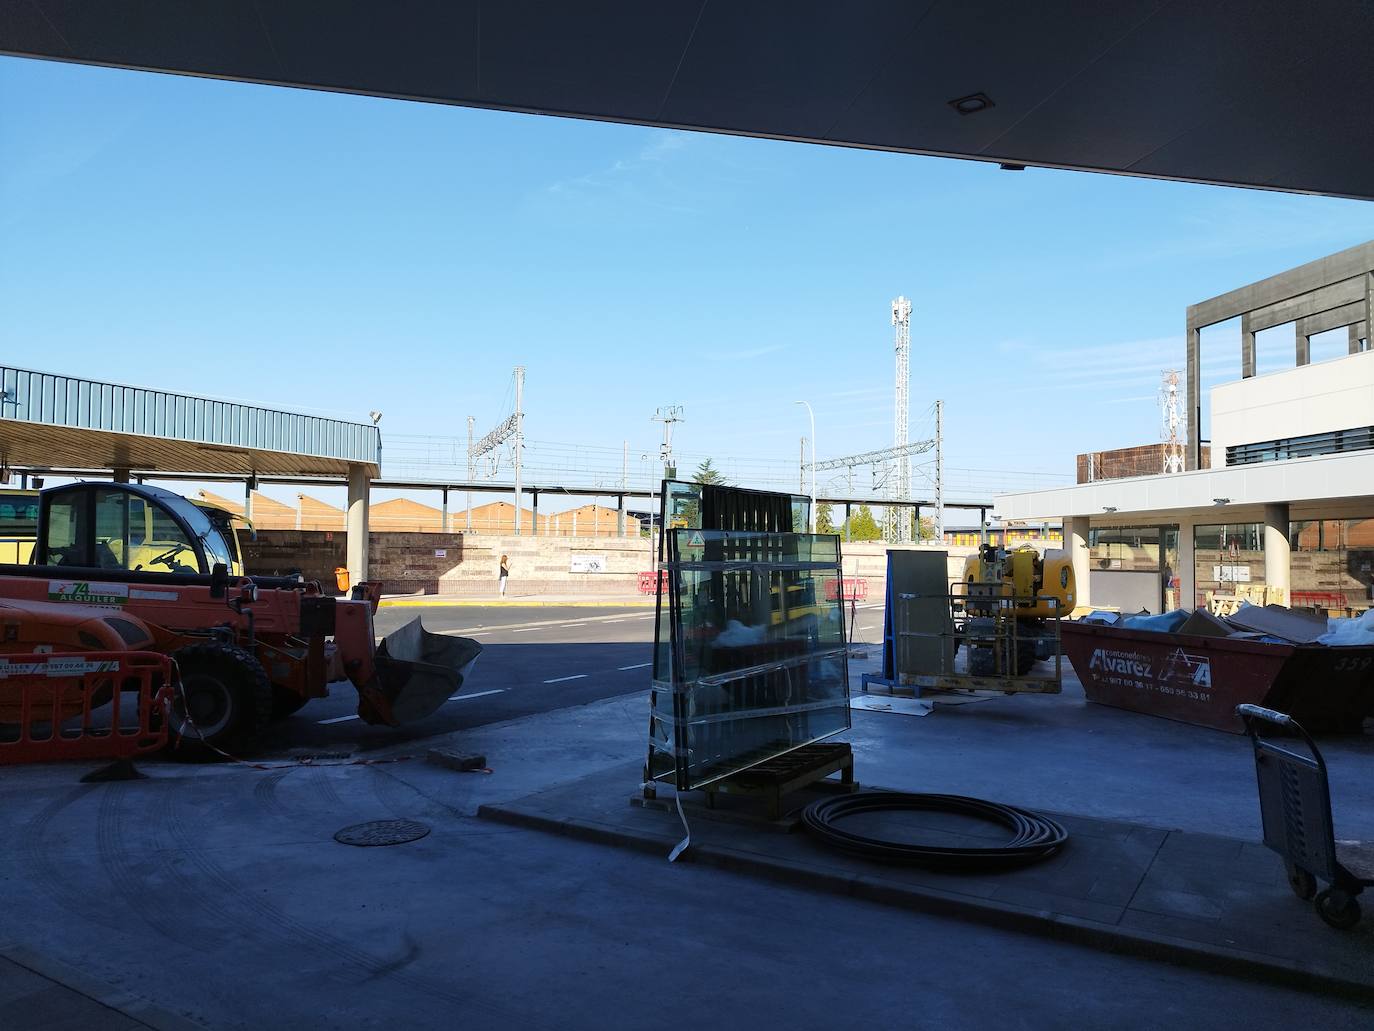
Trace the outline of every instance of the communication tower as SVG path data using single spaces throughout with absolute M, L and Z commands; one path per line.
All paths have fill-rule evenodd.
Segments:
M 911 302 L 902 295 L 891 303 L 891 321 L 895 329 L 895 385 L 894 448 L 900 456 L 896 462 L 892 487 L 893 497 L 898 500 L 909 500 L 911 495 L 911 459 L 904 451 L 909 442 L 910 329 Z M 906 506 L 890 506 L 887 511 L 886 536 L 889 541 L 906 543 L 912 540 L 911 515 Z
M 1176 370 L 1164 370 L 1160 394 L 1162 417 L 1162 437 L 1165 442 L 1162 471 L 1166 474 L 1184 472 L 1184 443 L 1181 437 L 1183 422 L 1182 404 L 1179 395 L 1180 372 Z

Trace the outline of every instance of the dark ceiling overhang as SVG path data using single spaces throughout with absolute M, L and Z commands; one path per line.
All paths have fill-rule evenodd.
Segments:
M 1374 133 L 1367 131 L 1374 72 L 1369 53 L 1374 6 L 1352 2 L 1259 3 L 1254 0 L 1084 0 L 1037 3 L 889 0 L 195 0 L 0 0 L 0 53 L 415 100 L 915 153 L 1374 199 Z M 950 102 L 982 93 L 992 103 L 970 114 Z

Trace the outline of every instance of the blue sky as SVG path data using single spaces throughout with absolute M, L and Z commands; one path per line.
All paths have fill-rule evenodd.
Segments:
M 1157 440 L 1159 370 L 1182 366 L 1185 305 L 1374 236 L 1374 207 L 1357 202 L 1055 171 L 1002 172 L 990 165 L 455 108 L 0 58 L 0 338 L 8 362 L 364 418 L 380 408 L 385 435 L 464 434 L 471 413 L 481 433 L 505 413 L 513 364 L 527 365 L 527 434 L 533 440 L 632 451 L 632 467 L 659 437 L 653 409 L 675 401 L 687 410 L 676 437 L 679 453 L 795 464 L 807 418 L 794 398 L 815 404 L 820 458 L 889 445 L 892 431 L 891 297 L 913 299 L 912 428 L 918 435 L 934 398 L 944 398 L 950 467 L 1070 477 L 1075 452 Z M 1237 329 L 1230 325 L 1207 334 L 1209 381 L 1236 376 Z M 1279 329 L 1260 338 L 1260 371 L 1291 362 L 1291 330 Z M 1344 337 L 1315 346 L 1317 359 L 1343 352 Z

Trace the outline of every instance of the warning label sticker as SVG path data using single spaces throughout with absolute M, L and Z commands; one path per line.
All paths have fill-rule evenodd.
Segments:
M 129 588 L 127 584 L 93 583 L 86 581 L 50 581 L 48 585 L 48 597 L 50 601 L 82 604 L 105 607 L 122 607 L 129 601 Z
M 119 665 L 117 660 L 92 661 L 76 657 L 66 657 L 58 659 L 37 661 L 21 660 L 0 657 L 0 679 L 23 676 L 67 677 L 89 673 L 115 671 Z

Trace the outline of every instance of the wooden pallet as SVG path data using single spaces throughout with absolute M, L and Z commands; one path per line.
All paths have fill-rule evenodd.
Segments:
M 849 743 L 826 743 L 808 745 L 765 761 L 704 788 L 708 808 L 714 808 L 716 794 L 748 795 L 767 799 L 770 818 L 776 820 L 782 816 L 782 798 L 836 772 L 841 772 L 841 784 L 844 790 L 855 790 L 852 749 Z

